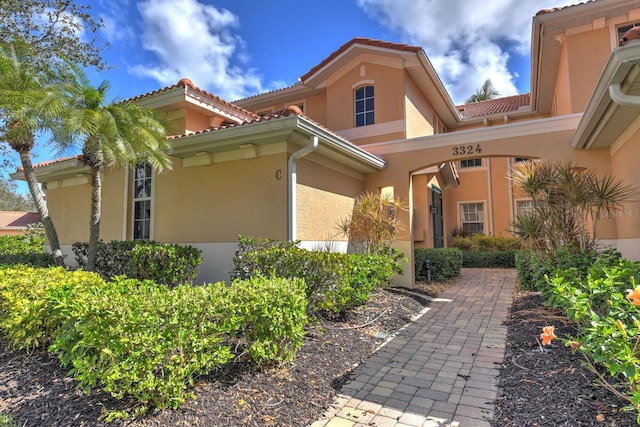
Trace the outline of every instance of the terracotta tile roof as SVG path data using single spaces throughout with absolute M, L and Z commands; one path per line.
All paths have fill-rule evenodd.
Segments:
M 563 10 L 577 6 L 597 1 L 599 0 L 589 0 L 584 2 L 565 6 L 539 10 L 536 14 L 535 16 L 539 16 L 545 14 L 551 13 Z
M 458 110 L 464 118 L 468 118 L 486 116 L 490 115 L 517 111 L 520 107 L 529 106 L 530 104 L 531 97 L 529 93 L 512 96 L 499 98 L 456 106 Z
M 342 46 L 331 54 L 299 79 L 303 82 L 347 50 L 352 46 L 356 44 L 397 50 L 399 51 L 420 52 L 421 47 L 402 44 L 367 38 L 354 38 Z
M 185 134 L 168 137 L 168 139 L 176 139 L 195 135 L 213 132 L 220 130 L 232 128 L 267 121 L 274 120 L 294 114 L 302 116 L 310 120 L 309 118 L 303 115 L 299 107 L 293 105 L 283 109 L 261 116 L 256 115 L 256 118 L 252 120 L 244 122 L 240 124 L 225 122 L 219 126 Z
M 33 168 L 38 168 L 43 167 L 62 162 L 75 159 L 81 159 L 83 155 L 76 155 L 72 156 L 56 159 L 44 161 L 33 165 Z M 16 172 L 20 172 L 23 171 L 23 167 L 18 167 Z
M 8 211 L 0 211 L 0 228 L 15 227 L 25 227 L 30 224 L 39 223 L 40 221 L 40 215 L 36 212 Z
M 181 78 L 176 84 L 127 99 L 133 101 L 137 100 L 174 89 L 180 87 L 184 88 L 188 87 L 197 92 L 215 101 L 241 113 L 253 117 L 258 117 L 256 114 L 230 102 L 225 100 L 194 85 L 190 79 L 186 78 Z

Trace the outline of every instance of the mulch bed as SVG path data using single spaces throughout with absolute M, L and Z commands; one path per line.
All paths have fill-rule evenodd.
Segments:
M 430 303 L 429 295 L 434 296 L 439 292 L 441 284 L 409 291 L 394 289 L 385 289 L 377 291 L 366 306 L 351 312 L 343 319 L 325 319 L 310 328 L 304 343 L 292 365 L 255 371 L 249 364 L 241 362 L 230 363 L 206 376 L 198 379 L 195 389 L 197 398 L 184 404 L 177 410 L 158 411 L 140 419 L 114 423 L 110 425 L 145 426 L 205 426 L 209 427 L 250 426 L 307 426 L 321 417 L 333 402 L 338 393 L 337 389 L 354 367 L 372 353 L 383 341 L 383 336 L 394 332 L 410 321 L 411 317 Z M 7 340 L 0 338 L 0 412 L 11 415 L 18 426 L 101 426 L 108 425 L 100 420 L 104 409 L 114 410 L 127 408 L 128 402 L 116 401 L 106 394 L 99 391 L 83 394 L 54 357 L 41 350 L 29 354 L 9 349 Z
M 501 369 L 499 384 L 499 396 L 496 401 L 495 413 L 492 425 L 496 427 L 551 426 L 594 426 L 623 427 L 636 425 L 636 412 L 623 410 L 627 403 L 596 382 L 597 376 L 581 364 L 582 354 L 574 353 L 560 341 L 554 341 L 541 352 L 538 342 L 543 326 L 555 325 L 555 336 L 568 337 L 576 334 L 575 326 L 567 320 L 560 310 L 545 307 L 541 296 L 537 293 L 517 290 L 509 319 L 506 323 L 508 327 L 506 354 Z
M 343 319 L 326 319 L 310 328 L 307 338 L 294 363 L 283 368 L 254 371 L 251 366 L 240 362 L 232 363 L 198 380 L 195 390 L 197 398 L 176 410 L 157 411 L 144 418 L 110 424 L 140 427 L 149 426 L 307 426 L 321 417 L 334 400 L 345 377 L 383 341 L 379 336 L 395 332 L 429 304 L 429 296 L 435 296 L 449 285 L 436 284 L 431 286 L 419 285 L 413 292 L 391 289 L 377 291 L 366 306 L 352 312 Z M 507 351 L 501 371 L 499 396 L 496 402 L 493 427 L 534 426 L 635 426 L 635 413 L 621 410 L 626 405 L 601 386 L 595 385 L 595 375 L 580 365 L 580 357 L 557 341 L 541 352 L 536 341 L 545 325 L 554 324 L 558 336 L 574 333 L 573 327 L 559 311 L 544 307 L 538 294 L 517 290 L 511 314 L 506 323 L 508 327 Z M 12 415 L 18 426 L 105 426 L 100 418 L 104 409 L 125 409 L 130 402 L 116 401 L 100 391 L 94 391 L 87 395 L 80 391 L 55 358 L 43 351 L 36 351 L 30 354 L 9 349 L 7 341 L 0 337 L 0 412 Z

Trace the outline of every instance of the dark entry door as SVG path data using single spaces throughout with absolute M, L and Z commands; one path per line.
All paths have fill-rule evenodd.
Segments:
M 431 208 L 433 228 L 434 248 L 444 248 L 443 218 L 442 205 L 442 191 L 436 186 L 432 186 L 431 189 L 432 194 L 431 201 Z

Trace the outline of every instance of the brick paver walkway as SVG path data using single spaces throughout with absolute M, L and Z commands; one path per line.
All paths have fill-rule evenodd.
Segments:
M 361 426 L 394 427 L 416 426 L 421 427 L 449 426 L 468 427 L 489 427 L 497 394 L 497 380 L 505 349 L 506 329 L 503 325 L 511 305 L 516 277 L 516 270 L 480 269 L 463 269 L 460 279 L 438 298 L 433 300 L 425 313 L 398 333 L 355 370 L 351 381 L 344 386 L 336 402 L 323 419 L 314 423 L 311 427 L 357 427 Z

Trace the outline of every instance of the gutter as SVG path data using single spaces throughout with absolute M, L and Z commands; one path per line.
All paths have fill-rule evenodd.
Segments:
M 609 94 L 613 102 L 619 105 L 624 106 L 640 106 L 640 96 L 634 95 L 628 95 L 623 92 L 620 83 L 616 83 L 609 86 Z
M 319 137 L 313 134 L 311 141 L 308 145 L 293 153 L 288 160 L 288 240 L 292 241 L 296 240 L 296 231 L 297 223 L 296 219 L 297 207 L 296 195 L 297 173 L 297 160 L 309 154 L 317 149 L 319 142 Z

